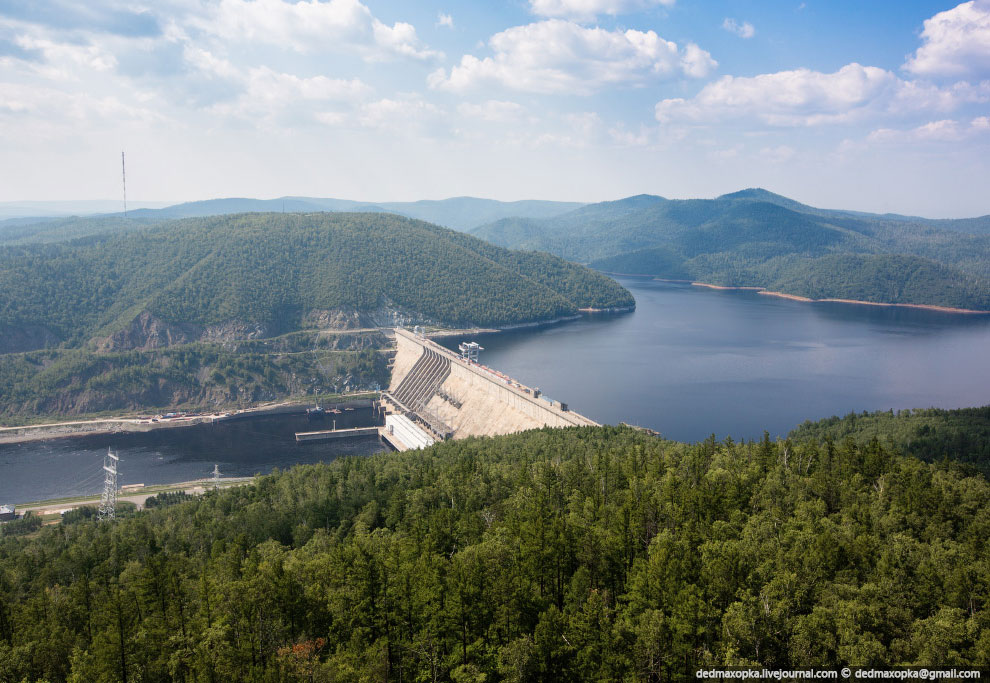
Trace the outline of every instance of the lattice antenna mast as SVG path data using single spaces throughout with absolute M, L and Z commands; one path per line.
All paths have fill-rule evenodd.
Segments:
M 213 472 L 213 489 L 219 489 L 220 485 L 220 473 L 218 464 L 215 465 Z
M 115 518 L 115 510 L 117 499 L 117 493 L 118 489 L 117 485 L 119 457 L 114 453 L 112 449 L 108 448 L 108 452 L 104 459 L 105 481 L 98 516 L 99 520 L 111 520 Z
M 125 155 L 123 150 L 121 154 L 122 162 L 122 177 L 123 193 L 124 213 L 124 217 L 127 217 L 126 185 L 126 176 Z

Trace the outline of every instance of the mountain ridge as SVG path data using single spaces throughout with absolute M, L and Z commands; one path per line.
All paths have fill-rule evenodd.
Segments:
M 645 202 L 641 196 L 596 204 L 546 219 L 504 219 L 473 229 L 470 233 L 502 247 L 543 251 L 608 272 L 691 280 L 715 285 L 758 287 L 806 298 L 854 299 L 877 303 L 899 303 L 990 311 L 990 217 L 939 220 L 896 218 L 811 207 L 760 188 L 751 188 L 711 199 L 671 200 L 657 197 Z
M 517 253 L 494 247 L 468 235 L 420 221 L 382 213 L 316 213 L 312 214 L 243 214 L 179 220 L 135 233 L 106 234 L 63 243 L 0 248 L 0 351 L 26 351 L 56 344 L 71 347 L 93 345 L 108 350 L 167 346 L 176 342 L 264 337 L 318 325 L 320 319 L 335 319 L 346 328 L 390 324 L 396 315 L 425 323 L 489 326 L 546 321 L 577 314 L 580 308 L 632 307 L 630 293 L 606 276 L 548 255 Z

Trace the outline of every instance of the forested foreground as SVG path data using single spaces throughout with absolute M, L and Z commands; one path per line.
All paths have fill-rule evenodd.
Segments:
M 837 441 L 849 438 L 861 444 L 876 438 L 903 453 L 931 462 L 949 459 L 964 463 L 990 475 L 990 406 L 946 410 L 934 408 L 909 410 L 851 413 L 842 418 L 835 416 L 814 422 L 807 421 L 791 432 L 790 437 L 800 441 L 811 439 L 820 441 L 829 438 Z
M 386 681 L 668 680 L 681 678 L 699 665 L 758 663 L 773 667 L 885 664 L 990 664 L 990 487 L 983 477 L 893 454 L 879 443 L 707 442 L 691 445 L 662 441 L 625 427 L 532 431 L 513 436 L 448 443 L 424 452 L 353 458 L 264 477 L 256 485 L 216 492 L 109 523 L 77 521 L 0 542 L 0 680 L 147 681 Z

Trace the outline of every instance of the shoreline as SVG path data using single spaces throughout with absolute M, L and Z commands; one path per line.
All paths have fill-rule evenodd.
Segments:
M 580 308 L 578 310 L 583 313 L 595 314 L 600 313 L 617 313 L 635 311 L 635 304 L 631 306 L 621 307 L 593 308 L 594 307 Z
M 990 310 L 981 310 L 926 304 L 879 302 L 831 297 L 818 299 L 769 290 L 765 287 L 755 286 L 725 286 L 691 280 L 664 278 L 646 274 L 624 273 L 608 271 L 599 271 L 613 276 L 648 278 L 655 281 L 683 284 L 715 290 L 724 291 L 753 291 L 761 295 L 769 296 L 807 303 L 837 303 L 886 307 L 900 307 L 948 313 L 971 315 L 990 315 Z
M 945 313 L 972 315 L 990 315 L 990 311 L 960 308 L 927 304 L 876 302 L 861 300 L 838 298 L 824 298 L 818 299 L 769 290 L 763 287 L 753 286 L 724 286 L 692 281 L 690 285 L 716 290 L 727 291 L 731 290 L 740 291 L 753 291 L 760 295 L 769 296 L 805 303 L 836 303 L 885 307 L 901 307 Z M 678 280 L 665 280 L 661 278 L 653 278 L 653 280 L 675 282 L 686 282 Z

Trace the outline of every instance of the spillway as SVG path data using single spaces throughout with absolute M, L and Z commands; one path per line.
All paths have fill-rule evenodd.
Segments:
M 383 396 L 394 412 L 407 416 L 436 439 L 505 434 L 542 427 L 596 426 L 596 422 L 568 409 L 565 404 L 542 397 L 539 392 L 485 366 L 466 360 L 449 350 L 413 332 L 399 328 L 394 331 L 397 347 L 390 388 Z

